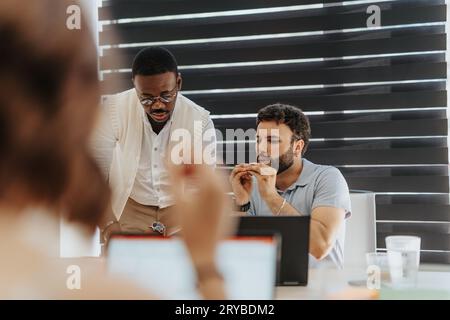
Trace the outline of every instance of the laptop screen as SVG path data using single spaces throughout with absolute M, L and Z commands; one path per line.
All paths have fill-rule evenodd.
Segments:
M 108 248 L 107 264 L 109 273 L 127 278 L 135 284 L 164 299 L 195 299 L 199 298 L 196 288 L 196 276 L 186 249 L 183 242 L 176 238 L 166 238 L 142 235 L 115 235 L 111 238 Z M 272 299 L 276 277 L 278 242 L 276 236 L 250 236 L 248 237 L 235 237 L 224 241 L 219 245 L 216 258 L 218 268 L 225 280 L 227 296 L 231 299 Z
M 257 232 L 262 233 L 277 233 L 282 237 L 281 252 L 281 256 L 280 269 L 278 281 L 278 285 L 290 285 L 294 286 L 303 285 L 307 285 L 308 280 L 309 254 L 309 240 L 310 216 L 247 216 L 239 218 L 238 234 L 243 236 Z

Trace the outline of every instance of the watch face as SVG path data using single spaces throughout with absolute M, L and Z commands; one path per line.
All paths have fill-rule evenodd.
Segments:
M 165 230 L 165 225 L 160 222 L 154 222 L 151 227 L 151 229 L 155 232 L 159 233 L 160 234 L 164 234 Z

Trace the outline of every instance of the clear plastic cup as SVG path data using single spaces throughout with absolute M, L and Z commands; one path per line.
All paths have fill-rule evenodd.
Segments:
M 386 285 L 390 283 L 390 273 L 388 256 L 386 252 L 370 252 L 372 253 L 367 253 L 366 256 L 367 268 L 370 268 L 374 266 L 378 267 L 380 272 L 379 277 L 380 275 L 380 281 L 381 285 Z
M 385 238 L 390 268 L 390 273 L 392 286 L 395 288 L 408 288 L 415 287 L 417 283 L 417 277 L 420 260 L 420 247 L 421 241 L 420 237 L 412 236 L 389 236 Z

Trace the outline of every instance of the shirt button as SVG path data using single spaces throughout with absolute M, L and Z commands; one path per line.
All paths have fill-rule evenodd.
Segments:
M 152 167 L 157 168 L 157 165 L 156 164 Z
M 154 151 L 157 151 L 159 149 L 156 147 L 155 146 Z

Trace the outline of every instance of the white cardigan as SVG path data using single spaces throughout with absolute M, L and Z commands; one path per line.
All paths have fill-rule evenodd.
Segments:
M 112 209 L 117 219 L 119 219 L 130 195 L 136 175 L 142 147 L 144 110 L 139 101 L 134 88 L 121 93 L 107 97 L 103 104 L 98 125 L 94 133 L 92 142 L 93 154 L 103 173 L 107 177 L 112 193 Z M 202 143 L 203 131 L 209 121 L 209 112 L 179 93 L 172 116 L 171 135 L 174 130 L 184 129 L 189 131 L 194 143 Z M 201 121 L 202 126 L 194 125 L 195 121 Z

